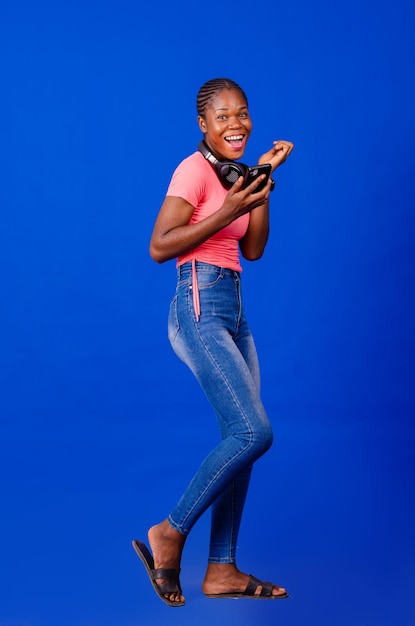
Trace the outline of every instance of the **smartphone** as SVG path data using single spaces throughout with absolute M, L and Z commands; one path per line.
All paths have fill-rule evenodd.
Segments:
M 255 180 L 260 176 L 265 173 L 266 177 L 254 191 L 253 193 L 256 193 L 260 191 L 266 186 L 268 179 L 271 174 L 272 169 L 271 164 L 264 164 L 260 165 L 252 166 L 248 167 L 248 171 L 246 179 L 243 188 L 245 188 L 251 184 Z

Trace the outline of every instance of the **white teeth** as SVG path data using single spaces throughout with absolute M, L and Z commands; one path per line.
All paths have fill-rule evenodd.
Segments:
M 236 136 L 229 136 L 224 138 L 228 141 L 240 141 L 244 138 L 243 137 L 242 135 L 238 135 Z

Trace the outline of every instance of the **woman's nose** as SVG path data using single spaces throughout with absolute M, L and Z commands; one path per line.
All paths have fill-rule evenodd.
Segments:
M 239 118 L 229 118 L 228 125 L 231 128 L 240 128 L 241 126 L 241 122 Z

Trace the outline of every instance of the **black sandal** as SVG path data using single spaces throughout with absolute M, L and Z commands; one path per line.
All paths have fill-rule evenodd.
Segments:
M 148 574 L 153 587 L 160 599 L 171 607 L 177 607 L 184 606 L 185 602 L 183 601 L 172 601 L 164 595 L 178 593 L 182 594 L 179 578 L 179 574 L 176 569 L 165 569 L 167 568 L 157 569 L 154 568 L 154 560 L 150 552 L 145 544 L 137 540 L 133 540 L 132 543 L 134 549 L 144 565 Z M 164 583 L 157 583 L 156 579 L 164 579 L 168 581 Z
M 290 597 L 287 592 L 277 595 L 273 595 L 272 592 L 274 587 L 278 587 L 269 582 L 263 582 L 251 575 L 248 584 L 243 592 L 234 592 L 218 594 L 205 594 L 207 598 L 215 599 L 226 598 L 240 598 L 264 600 L 274 600 Z M 260 585 L 262 588 L 260 594 L 254 594 Z

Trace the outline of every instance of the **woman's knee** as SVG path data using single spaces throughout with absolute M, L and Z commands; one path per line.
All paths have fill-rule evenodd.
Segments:
M 269 450 L 272 445 L 274 437 L 273 432 L 271 425 L 268 423 L 261 428 L 260 433 L 258 437 L 258 441 L 261 452 L 263 454 Z
M 269 422 L 265 423 L 262 423 L 250 432 L 250 436 L 245 439 L 249 439 L 249 446 L 252 455 L 254 459 L 258 458 L 268 451 L 271 446 L 273 442 L 273 433 L 272 428 Z

